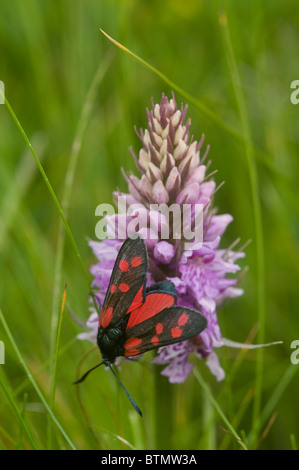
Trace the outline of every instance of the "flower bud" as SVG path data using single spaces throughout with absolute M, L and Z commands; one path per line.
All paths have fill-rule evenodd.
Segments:
M 169 201 L 169 195 L 166 189 L 161 180 L 158 180 L 153 186 L 152 195 L 154 200 L 159 204 L 165 203 L 166 205 Z
M 181 177 L 177 168 L 178 167 L 173 167 L 167 179 L 166 184 L 166 190 L 171 194 L 175 194 L 179 191 L 181 183 Z
M 163 264 L 169 264 L 173 258 L 175 253 L 175 250 L 173 245 L 166 241 L 162 241 L 158 243 L 157 243 L 154 249 L 154 256 L 157 261 Z
M 187 186 L 181 191 L 177 197 L 176 202 L 181 205 L 182 204 L 193 204 L 197 202 L 199 197 L 200 187 L 198 183 L 191 183 L 193 184 Z

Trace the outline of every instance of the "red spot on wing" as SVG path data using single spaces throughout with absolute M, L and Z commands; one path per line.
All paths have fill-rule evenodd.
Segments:
M 142 264 L 142 258 L 138 256 L 134 257 L 131 261 L 131 266 L 133 267 L 137 267 Z
M 131 314 L 127 325 L 127 329 L 128 329 L 152 317 L 163 310 L 163 309 L 171 307 L 174 303 L 175 299 L 173 295 L 165 293 L 151 293 L 146 296 L 145 301 L 142 305 L 134 310 Z
M 154 336 L 151 340 L 152 344 L 156 346 L 157 344 L 158 346 L 159 340 L 158 336 Z
M 159 334 L 163 331 L 163 325 L 161 323 L 157 323 L 155 329 L 156 329 L 156 333 Z
M 121 260 L 119 263 L 119 267 L 122 272 L 127 272 L 127 269 L 128 271 L 129 266 L 128 262 L 125 260 Z
M 102 327 L 105 328 L 108 326 L 112 318 L 113 313 L 113 309 L 112 307 L 108 307 L 104 313 L 104 315 L 102 323 Z
M 101 311 L 99 322 L 99 326 L 100 328 L 101 324 L 103 317 L 103 308 Z
M 187 323 L 189 315 L 184 312 L 178 319 L 178 325 L 183 326 Z
M 133 300 L 129 308 L 126 313 L 128 314 L 137 308 L 142 305 L 144 297 L 143 294 L 144 286 L 141 286 Z
M 182 332 L 182 330 L 178 327 L 177 326 L 171 329 L 171 334 L 173 338 L 177 338 L 181 336 Z
M 118 287 L 120 291 L 124 293 L 128 291 L 129 289 L 129 285 L 125 283 L 120 283 Z
M 141 354 L 141 352 L 137 349 L 131 349 L 129 350 L 125 350 L 125 354 L 123 354 L 127 357 L 128 357 Z
M 110 292 L 113 293 L 116 291 L 117 287 L 115 284 L 112 284 L 110 287 Z
M 131 356 L 135 355 L 140 354 L 140 351 L 137 349 L 136 348 L 142 343 L 142 339 L 134 337 L 135 338 L 131 338 L 125 342 L 124 346 L 125 350 L 125 356 Z
M 142 341 L 142 339 L 134 337 L 135 338 L 131 338 L 125 342 L 124 346 L 127 350 L 127 348 L 132 348 L 138 346 Z

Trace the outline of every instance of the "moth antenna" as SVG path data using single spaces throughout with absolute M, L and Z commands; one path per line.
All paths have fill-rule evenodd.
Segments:
M 95 366 L 89 370 L 78 380 L 72 383 L 74 384 L 78 384 L 84 381 L 89 374 L 91 372 L 95 369 L 102 365 L 103 364 L 104 364 L 103 360 L 102 362 Z
M 136 412 L 142 417 L 143 417 L 142 413 L 140 409 L 137 404 L 133 398 L 130 394 L 117 376 L 112 367 L 110 363 L 109 366 L 109 367 L 113 374 L 116 379 L 122 388 L 125 392 L 131 403 Z

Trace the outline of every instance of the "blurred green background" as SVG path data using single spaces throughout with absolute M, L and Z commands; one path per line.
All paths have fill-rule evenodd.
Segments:
M 242 243 L 252 239 L 241 265 L 250 267 L 242 282 L 245 294 L 225 305 L 219 314 L 219 322 L 224 336 L 243 343 L 248 336 L 257 343 L 260 318 L 258 312 L 258 291 L 260 280 L 252 191 L 244 141 L 227 131 L 225 124 L 242 137 L 241 121 L 227 58 L 229 51 L 218 19 L 222 8 L 226 14 L 254 148 L 252 155 L 258 178 L 258 197 L 262 218 L 265 276 L 262 297 L 265 303 L 265 342 L 282 340 L 283 344 L 265 349 L 262 354 L 221 348 L 218 353 L 228 379 L 218 384 L 203 363 L 197 363 L 197 368 L 222 411 L 249 448 L 287 449 L 299 446 L 299 411 L 297 406 L 299 365 L 292 365 L 290 343 L 299 337 L 298 296 L 298 123 L 299 107 L 290 103 L 290 83 L 298 78 L 299 11 L 296 1 L 261 1 L 139 0 L 42 0 L 3 0 L 0 9 L 0 79 L 4 82 L 6 96 L 40 159 L 59 200 L 63 198 L 70 157 L 78 157 L 69 205 L 68 220 L 87 272 L 94 259 L 86 241 L 95 238 L 95 207 L 102 202 L 111 203 L 113 189 L 127 190 L 120 168 L 136 170 L 128 149 L 132 145 L 137 153 L 141 145 L 133 129 L 147 126 L 145 108 L 151 106 L 150 99 L 160 103 L 162 91 L 170 97 L 172 89 L 160 78 L 110 42 L 100 33 L 99 27 L 151 64 L 218 117 L 218 123 L 174 90 L 177 102 L 189 105 L 188 113 L 192 120 L 191 132 L 197 141 L 204 132 L 206 144 L 211 144 L 210 156 L 217 183 L 226 182 L 214 199 L 220 213 L 232 213 L 234 220 L 223 237 L 222 246 L 226 247 L 240 236 Z M 64 285 L 68 282 L 67 301 L 73 310 L 84 322 L 88 317 L 88 289 L 72 246 L 66 238 L 62 268 L 55 274 L 58 253 L 59 215 L 31 154 L 5 105 L 0 105 L 0 252 L 1 274 L 0 306 L 15 341 L 46 400 L 50 403 L 52 376 L 49 360 L 51 345 L 51 314 L 60 310 Z M 125 364 L 120 372 L 121 378 L 144 412 L 143 421 L 136 415 L 110 373 L 100 369 L 82 386 L 80 401 L 72 384 L 78 364 L 91 345 L 74 340 L 81 329 L 65 310 L 61 333 L 54 413 L 75 446 L 81 449 L 119 449 L 138 448 L 199 449 L 240 448 L 193 374 L 183 385 L 168 386 L 166 379 L 158 379 L 149 353 L 139 364 Z M 48 413 L 29 381 L 1 324 L 0 338 L 6 345 L 6 364 L 0 366 L 0 446 L 7 449 L 32 448 L 24 432 L 24 425 L 38 448 L 70 448 L 55 425 L 50 429 Z M 160 388 L 172 396 L 172 424 L 159 420 L 160 408 Z M 257 364 L 262 367 L 261 406 L 255 411 Z M 99 357 L 95 351 L 84 362 L 82 369 L 92 366 Z M 87 110 L 86 99 L 95 77 L 94 95 Z M 81 148 L 73 147 L 76 134 Z M 84 107 L 87 113 L 81 118 Z

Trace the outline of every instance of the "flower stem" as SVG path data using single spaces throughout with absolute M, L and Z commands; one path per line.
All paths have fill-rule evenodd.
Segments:
M 154 378 L 155 382 L 155 428 L 156 444 L 155 446 L 157 450 L 168 450 L 172 448 L 172 438 L 174 430 L 174 423 L 173 419 L 174 415 L 173 409 L 174 403 L 174 392 L 173 385 L 171 385 L 166 377 L 162 376 L 160 367 L 156 367 L 154 372 L 155 376 Z

